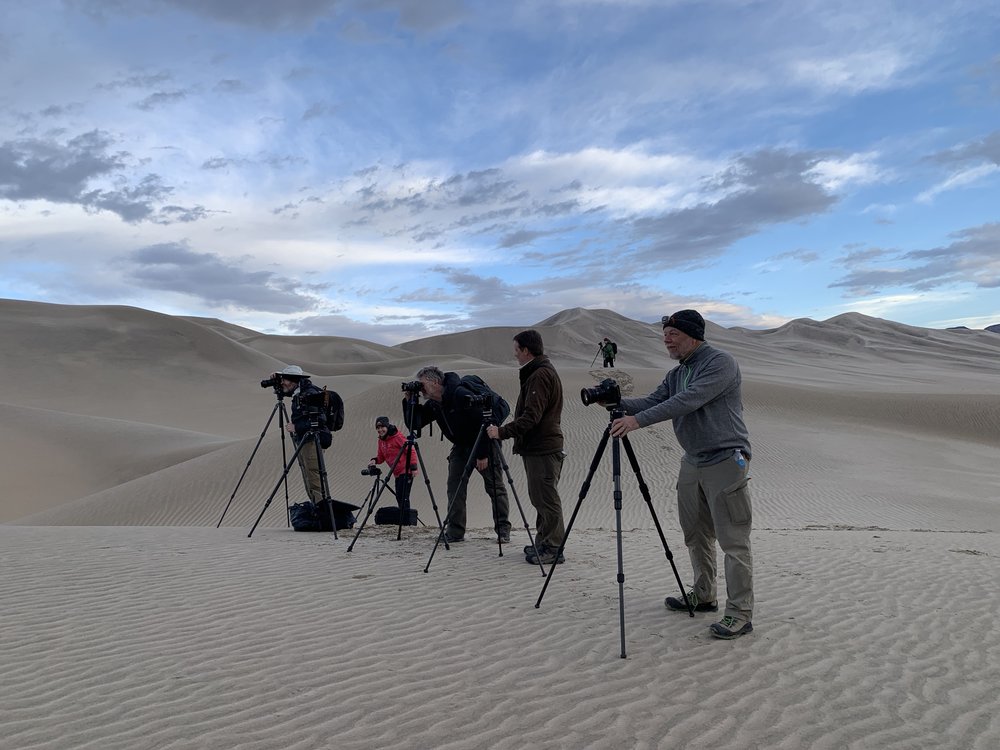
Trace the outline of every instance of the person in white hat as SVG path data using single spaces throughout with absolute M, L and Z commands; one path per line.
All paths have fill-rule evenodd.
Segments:
M 321 448 L 328 448 L 332 443 L 332 435 L 326 421 L 326 417 L 322 410 L 306 409 L 302 399 L 304 395 L 322 393 L 321 389 L 312 383 L 309 376 L 298 364 L 286 367 L 276 375 L 280 376 L 283 393 L 292 397 L 290 420 L 285 424 L 285 428 L 291 435 L 297 447 L 310 432 L 318 432 Z M 324 499 L 318 452 L 307 445 L 302 447 L 298 454 L 298 461 L 302 472 L 305 489 L 310 500 L 316 505 Z

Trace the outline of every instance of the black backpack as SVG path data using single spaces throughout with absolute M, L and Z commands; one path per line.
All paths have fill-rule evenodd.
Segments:
M 344 403 L 342 399 L 336 391 L 329 390 L 323 385 L 322 400 L 322 406 L 326 419 L 327 428 L 332 431 L 338 431 L 343 427 L 345 414 Z
M 461 378 L 461 384 L 470 390 L 476 395 L 485 395 L 489 394 L 492 398 L 492 412 L 497 425 L 502 424 L 510 414 L 511 410 L 507 401 L 499 394 L 492 390 L 482 378 L 476 375 L 466 375 Z
M 618 354 L 618 348 L 616 343 L 614 342 L 610 342 L 611 344 L 612 350 L 614 354 Z

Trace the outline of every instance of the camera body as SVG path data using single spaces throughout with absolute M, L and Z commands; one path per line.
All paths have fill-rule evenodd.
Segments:
M 361 475 L 366 476 L 380 476 L 382 472 L 378 466 L 371 466 L 361 470 Z
M 488 408 L 492 408 L 492 397 L 484 394 L 480 395 L 465 395 L 466 406 L 470 407 L 474 407 L 482 409 Z
M 276 374 L 272 374 L 270 378 L 260 381 L 261 388 L 279 388 L 281 384 L 281 379 L 279 375 L 275 373 Z
M 412 395 L 413 394 L 422 393 L 424 389 L 422 381 L 416 380 L 401 383 L 401 390 Z
M 613 406 L 619 404 L 621 400 L 621 390 L 616 380 L 609 378 L 603 380 L 596 386 L 592 388 L 585 388 L 581 389 L 581 399 L 583 404 L 588 406 L 594 403 L 602 403 L 609 406 Z

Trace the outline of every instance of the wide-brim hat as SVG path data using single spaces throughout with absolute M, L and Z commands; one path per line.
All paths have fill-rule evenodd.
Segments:
M 286 367 L 278 373 L 279 376 L 291 379 L 299 379 L 311 377 L 309 374 L 304 372 L 300 366 L 296 365 L 292 365 Z

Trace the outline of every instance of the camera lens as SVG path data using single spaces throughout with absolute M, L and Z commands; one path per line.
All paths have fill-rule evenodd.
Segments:
M 618 383 L 613 379 L 608 378 L 604 380 L 596 386 L 592 388 L 585 388 L 581 389 L 581 400 L 583 404 L 588 406 L 594 403 L 602 403 L 614 405 L 618 404 L 621 400 L 621 392 Z

